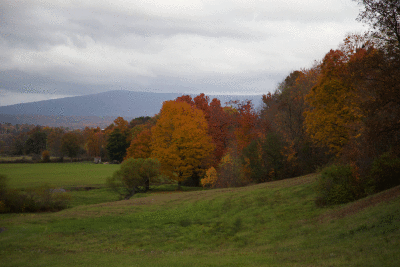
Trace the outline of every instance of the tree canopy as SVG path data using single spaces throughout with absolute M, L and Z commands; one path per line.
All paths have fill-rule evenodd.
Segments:
M 120 169 L 115 172 L 112 177 L 107 178 L 107 186 L 118 193 L 123 198 L 128 199 L 138 192 L 143 191 L 147 191 L 149 188 L 150 180 L 159 176 L 160 172 L 160 165 L 158 160 L 149 158 L 145 159 L 140 158 L 138 159 L 129 158 L 122 163 Z
M 184 102 L 178 101 L 164 101 L 160 114 L 160 117 L 156 124 L 151 130 L 152 138 L 151 145 L 152 153 L 152 157 L 159 159 L 164 173 L 171 178 L 179 182 L 183 182 L 190 177 L 203 173 L 207 166 L 207 162 L 214 148 L 211 137 L 208 134 L 208 126 L 202 111 Z

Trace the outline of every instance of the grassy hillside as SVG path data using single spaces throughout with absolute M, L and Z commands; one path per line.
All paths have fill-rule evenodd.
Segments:
M 316 208 L 314 201 L 315 175 L 301 177 L 240 188 L 184 192 L 167 191 L 150 193 L 127 201 L 104 202 L 92 205 L 76 205 L 72 208 L 55 213 L 25 214 L 0 214 L 0 227 L 6 230 L 0 234 L 0 255 L 2 266 L 398 266 L 400 262 L 398 250 L 400 243 L 400 187 L 353 203 L 332 208 Z M 91 190 L 92 197 L 99 197 L 104 191 Z

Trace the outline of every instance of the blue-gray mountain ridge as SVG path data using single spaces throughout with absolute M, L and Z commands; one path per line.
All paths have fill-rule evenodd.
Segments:
M 116 116 L 129 117 L 152 116 L 160 112 L 163 101 L 172 100 L 182 95 L 177 93 L 163 93 L 139 92 L 120 90 L 87 95 L 68 97 L 57 99 L 48 100 L 4 106 L 0 107 L 0 114 L 17 115 L 31 115 L 54 116 L 93 116 L 100 117 L 107 116 L 114 117 Z M 262 95 L 211 95 L 209 99 L 218 98 L 222 105 L 231 100 L 252 100 L 256 107 L 261 104 Z
M 0 107 L 0 123 L 23 124 L 30 124 L 54 127 L 64 127 L 72 129 L 83 129 L 85 126 L 106 128 L 116 117 L 120 116 L 129 121 L 135 117 L 146 116 L 152 116 L 158 113 L 162 106 L 163 101 L 175 99 L 183 94 L 177 93 L 161 93 L 139 92 L 119 90 L 95 94 L 40 101 L 28 103 L 23 103 Z M 214 98 L 218 98 L 223 106 L 231 100 L 252 100 L 256 107 L 261 105 L 262 99 L 261 95 L 210 95 L 210 100 Z

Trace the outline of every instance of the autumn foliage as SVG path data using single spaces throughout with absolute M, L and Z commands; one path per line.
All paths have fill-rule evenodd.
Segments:
M 353 86 L 342 77 L 346 75 L 346 65 L 347 57 L 341 50 L 331 51 L 324 58 L 321 68 L 321 73 L 317 83 L 307 96 L 306 100 L 310 107 L 305 112 L 305 123 L 308 134 L 318 143 L 328 146 L 333 153 L 340 153 L 343 146 L 347 143 L 349 139 L 358 135 L 359 133 L 357 125 L 362 119 L 363 115 L 360 109 L 360 102 Z
M 232 138 L 232 134 L 229 130 L 234 123 L 227 113 L 222 108 L 220 100 L 215 98 L 210 101 L 210 97 L 203 95 L 205 94 L 201 94 L 192 99 L 192 96 L 184 95 L 177 98 L 176 101 L 185 102 L 194 107 L 202 111 L 208 125 L 208 133 L 211 137 L 215 148 L 213 155 L 214 167 L 218 164 L 225 153 L 229 142 Z
M 163 104 L 158 121 L 151 131 L 152 138 L 151 142 L 152 156 L 160 161 L 162 168 L 162 172 L 170 178 L 179 182 L 183 182 L 190 177 L 195 176 L 202 177 L 209 164 L 209 160 L 214 148 L 211 138 L 208 134 L 208 126 L 206 120 L 202 111 L 182 101 L 166 101 Z
M 86 128 L 83 132 L 58 129 L 32 127 L 27 131 L 18 133 L 7 146 L 15 153 L 39 153 L 44 150 L 49 150 L 51 155 L 74 157 L 84 149 L 87 157 L 106 156 L 110 160 L 130 162 L 137 167 L 145 159 L 159 161 L 161 173 L 180 184 L 187 182 L 192 185 L 215 188 L 240 186 L 248 184 L 265 182 L 307 174 L 333 163 L 321 172 L 319 183 L 320 204 L 343 203 L 400 184 L 398 177 L 400 150 L 400 41 L 398 17 L 399 13 L 397 2 L 386 0 L 355 0 L 364 6 L 358 19 L 372 26 L 372 31 L 364 34 L 348 34 L 338 48 L 327 52 L 321 61 L 317 61 L 308 69 L 294 70 L 278 84 L 274 92 L 269 92 L 262 96 L 262 107 L 255 107 L 251 101 L 232 101 L 221 104 L 220 100 L 202 94 L 195 96 L 183 95 L 174 100 L 164 102 L 159 114 L 152 117 L 138 117 L 129 122 L 120 116 L 104 130 L 97 128 Z M 136 190 L 145 180 L 137 178 Z
M 132 158 L 149 158 L 151 155 L 151 130 L 149 129 L 145 129 L 135 136 L 135 137 L 131 142 L 126 154 L 125 159 Z
M 105 148 L 106 144 L 106 139 L 105 135 L 101 130 L 100 128 L 92 128 L 86 127 L 83 134 L 84 134 L 85 138 L 86 141 L 84 146 L 86 151 L 88 155 L 92 157 L 97 157 L 101 156 L 102 152 Z
M 203 179 L 201 179 L 201 185 L 204 187 L 214 188 L 216 185 L 218 179 L 218 175 L 216 169 L 213 167 L 212 167 L 207 170 L 205 175 Z

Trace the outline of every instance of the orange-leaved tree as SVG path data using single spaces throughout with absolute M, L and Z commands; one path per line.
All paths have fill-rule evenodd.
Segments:
M 208 133 L 211 137 L 215 146 L 213 162 L 214 167 L 218 165 L 227 148 L 228 144 L 229 134 L 229 126 L 231 122 L 229 117 L 227 113 L 223 109 L 219 100 L 215 98 L 210 101 L 209 97 L 202 93 L 193 99 L 188 95 L 184 95 L 176 99 L 176 101 L 185 102 L 192 106 L 202 111 L 206 120 L 208 124 Z
M 151 155 L 151 133 L 150 129 L 144 129 L 138 134 L 136 136 L 131 142 L 129 148 L 127 149 L 127 153 L 124 159 L 125 160 L 129 158 L 149 158 Z
M 213 140 L 215 146 L 214 159 L 214 166 L 218 165 L 221 159 L 226 152 L 230 138 L 229 127 L 231 123 L 230 119 L 228 115 L 221 106 L 220 100 L 214 98 L 209 105 L 209 121 L 208 119 L 209 127 L 209 133 Z
M 321 66 L 321 74 L 317 83 L 306 97 L 306 100 L 310 107 L 305 113 L 305 121 L 306 129 L 312 139 L 318 143 L 328 146 L 333 153 L 340 154 L 343 147 L 351 137 L 356 137 L 360 128 L 357 124 L 361 122 L 363 115 L 360 108 L 360 96 L 356 93 L 352 84 L 345 78 L 348 77 L 347 64 L 349 57 L 342 50 L 331 50 L 325 57 Z
M 257 137 L 259 133 L 257 132 L 258 116 L 250 99 L 242 102 L 235 100 L 237 101 L 232 101 L 228 102 L 229 105 L 239 112 L 232 113 L 231 118 L 236 121 L 231 124 L 236 125 L 234 133 L 238 148 L 238 151 L 242 151 L 249 143 Z
M 211 137 L 208 134 L 208 126 L 202 111 L 184 102 L 178 101 L 164 101 L 158 121 L 151 131 L 152 137 L 151 143 L 152 157 L 156 158 L 160 161 L 162 168 L 162 172 L 166 175 L 180 183 L 193 176 L 200 177 L 204 174 L 204 170 L 210 165 L 208 161 L 214 149 Z
M 132 158 L 149 158 L 151 155 L 151 128 L 155 125 L 159 115 L 157 115 L 153 117 L 140 117 L 135 119 L 131 121 L 131 125 L 137 124 L 130 130 L 131 140 L 130 145 L 128 149 L 127 148 L 127 153 L 125 159 Z
M 93 128 L 85 127 L 83 135 L 84 135 L 85 143 L 84 147 L 87 152 L 88 155 L 92 157 L 96 157 L 101 156 L 102 149 L 104 149 L 106 144 L 106 140 L 105 135 L 101 130 L 99 127 L 95 128 Z

